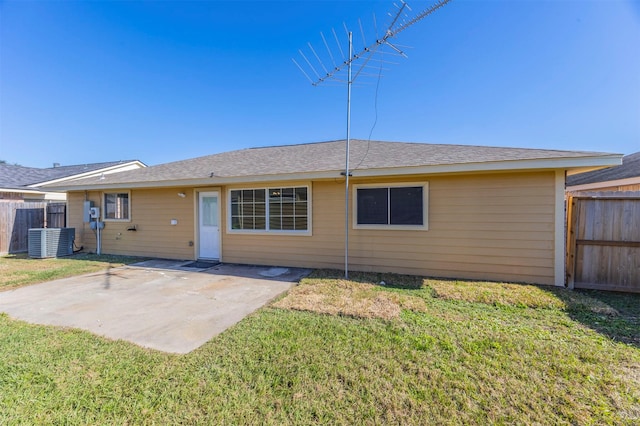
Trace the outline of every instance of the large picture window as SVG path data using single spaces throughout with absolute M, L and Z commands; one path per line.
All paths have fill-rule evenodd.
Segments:
M 278 187 L 272 188 L 230 190 L 230 230 L 259 231 L 294 231 L 309 232 L 309 196 L 307 187 Z
M 129 193 L 104 193 L 104 216 L 105 220 L 129 220 L 130 216 L 130 212 Z
M 389 227 L 401 229 L 427 229 L 427 183 L 419 184 L 407 184 L 383 186 L 377 185 L 360 185 L 355 187 L 355 203 L 354 226 L 358 228 L 380 228 Z

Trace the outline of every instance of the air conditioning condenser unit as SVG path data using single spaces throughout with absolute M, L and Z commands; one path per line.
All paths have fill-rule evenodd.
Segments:
M 32 228 L 28 230 L 28 253 L 30 258 L 47 258 L 71 255 L 73 254 L 73 245 L 75 238 L 75 228 Z

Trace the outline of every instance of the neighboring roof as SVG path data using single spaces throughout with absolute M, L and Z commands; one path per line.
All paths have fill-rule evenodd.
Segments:
M 567 186 L 574 186 L 590 184 L 604 182 L 617 181 L 631 178 L 640 177 L 640 151 L 623 157 L 621 165 L 599 170 L 579 174 L 568 177 L 567 182 Z
M 137 163 L 143 166 L 145 165 L 137 160 L 122 160 L 117 161 L 53 167 L 49 168 L 37 168 L 14 165 L 3 163 L 0 164 L 0 189 L 28 189 L 32 190 L 38 185 L 67 178 L 79 177 L 88 173 L 114 168 L 114 167 Z
M 101 177 L 76 180 L 57 185 L 66 189 L 148 187 L 234 183 L 302 178 L 338 178 L 345 167 L 345 156 L 346 140 L 337 141 L 244 149 L 163 164 Z M 588 167 L 601 167 L 620 163 L 621 155 L 592 152 L 434 144 L 351 140 L 350 149 L 350 169 L 354 176 L 379 176 L 418 173 L 438 173 L 464 171 Z

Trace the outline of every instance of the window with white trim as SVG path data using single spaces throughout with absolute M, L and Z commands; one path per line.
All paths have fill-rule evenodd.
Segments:
M 246 190 L 230 190 L 231 210 L 231 229 L 238 230 L 266 230 L 266 198 L 264 189 L 250 189 Z
M 412 184 L 372 185 L 354 185 L 355 197 L 354 228 L 385 228 L 408 229 L 427 229 L 428 191 L 428 184 L 425 182 Z
M 244 231 L 309 232 L 310 220 L 309 189 L 305 186 L 298 187 L 283 187 L 229 190 L 230 206 L 230 230 Z
M 104 193 L 104 220 L 130 220 L 130 208 L 129 195 L 128 191 L 123 193 Z

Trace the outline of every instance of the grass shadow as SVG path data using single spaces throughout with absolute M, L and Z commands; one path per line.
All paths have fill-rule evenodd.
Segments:
M 145 260 L 145 258 L 129 256 L 103 255 L 98 255 L 86 253 L 80 253 L 62 257 L 41 259 L 37 258 L 31 258 L 25 253 L 0 256 L 0 291 L 57 279 L 89 273 L 99 272 L 106 269 L 105 289 L 110 287 L 110 279 L 115 273 L 114 268 Z
M 612 292 L 593 290 L 582 290 L 548 289 L 565 303 L 567 312 L 572 319 L 616 341 L 622 342 L 640 349 L 640 294 Z
M 451 279 L 424 278 L 424 285 L 432 289 L 434 297 L 450 300 L 455 300 L 499 306 L 509 306 L 539 309 L 554 309 L 566 312 L 570 318 L 615 341 L 623 342 L 640 349 L 640 294 L 612 292 L 593 290 L 572 290 L 550 286 L 516 283 L 478 282 Z M 415 277 L 418 281 L 404 276 L 399 288 L 420 288 L 415 286 L 423 278 Z
M 35 262 L 41 262 L 53 259 L 64 260 L 92 261 L 99 262 L 104 262 L 126 264 L 141 262 L 150 258 L 146 257 L 128 256 L 103 254 L 99 255 L 94 253 L 75 253 L 71 255 L 46 258 L 30 258 L 28 253 L 24 252 L 22 253 L 17 253 L 0 256 L 3 260 L 14 261 L 23 261 L 27 260 Z
M 315 279 L 344 280 L 365 284 L 374 284 L 382 287 L 389 288 L 412 290 L 417 290 L 424 289 L 424 277 L 418 276 L 389 273 L 367 272 L 358 272 L 354 271 L 350 272 L 347 280 L 344 276 L 344 271 L 329 269 L 316 269 L 306 278 Z

